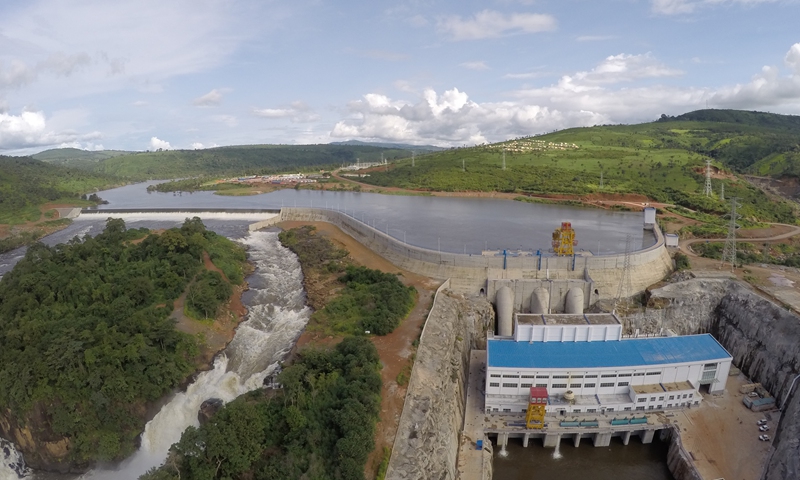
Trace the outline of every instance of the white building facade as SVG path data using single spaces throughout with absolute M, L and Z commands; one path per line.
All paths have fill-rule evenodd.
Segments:
M 724 390 L 732 359 L 730 354 L 710 335 L 622 339 L 619 319 L 609 314 L 561 315 L 516 315 L 514 337 L 490 338 L 487 345 L 487 366 L 485 392 L 486 412 L 524 412 L 527 408 L 527 398 L 530 387 L 546 387 L 549 395 L 547 413 L 582 413 L 663 410 L 697 405 L 702 399 L 699 388 L 715 393 Z

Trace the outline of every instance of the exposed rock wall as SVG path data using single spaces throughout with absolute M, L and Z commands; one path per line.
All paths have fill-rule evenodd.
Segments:
M 678 429 L 675 426 L 661 431 L 661 439 L 664 441 L 669 441 L 669 447 L 667 457 L 667 465 L 675 480 L 703 480 L 699 473 L 695 467 L 693 461 L 688 453 L 683 447 Z
M 437 295 L 421 338 L 410 380 L 407 394 L 386 476 L 386 480 L 417 479 L 447 480 L 456 478 L 456 462 L 466 399 L 466 386 L 471 349 L 484 349 L 486 344 L 485 333 L 494 315 L 491 305 L 483 298 L 466 298 L 444 290 Z
M 789 397 L 792 381 L 800 372 L 800 317 L 763 298 L 739 282 L 728 279 L 696 279 L 669 285 L 651 292 L 647 309 L 624 318 L 627 328 L 640 329 L 640 333 L 656 333 L 662 328 L 669 328 L 680 334 L 711 332 L 732 355 L 734 364 L 755 381 L 761 383 L 777 400 L 779 406 L 787 402 L 773 442 L 774 451 L 769 459 L 762 478 L 766 480 L 800 479 L 800 404 L 799 385 L 795 385 L 794 392 Z
M 45 422 L 34 419 L 28 418 L 28 426 L 20 426 L 9 410 L 4 412 L 0 412 L 0 436 L 14 442 L 18 448 L 25 456 L 25 463 L 29 467 L 37 469 L 63 473 L 71 472 L 76 473 L 84 472 L 86 466 L 72 465 L 68 458 L 71 445 L 69 439 L 50 433 L 49 427 Z

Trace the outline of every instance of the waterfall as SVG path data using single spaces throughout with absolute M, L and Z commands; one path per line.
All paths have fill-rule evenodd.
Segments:
M 188 426 L 199 426 L 198 411 L 201 403 L 210 398 L 218 398 L 227 403 L 242 394 L 260 387 L 266 377 L 276 371 L 280 362 L 290 350 L 301 333 L 311 313 L 306 305 L 300 266 L 296 256 L 279 243 L 276 232 L 252 232 L 240 241 L 249 246 L 248 255 L 256 270 L 248 279 L 250 289 L 247 293 L 248 317 L 238 328 L 234 338 L 223 353 L 216 358 L 213 369 L 199 374 L 184 392 L 177 393 L 145 427 L 140 448 L 136 453 L 113 468 L 98 468 L 77 478 L 85 480 L 134 480 L 151 468 L 160 465 L 165 459 L 171 445 L 179 440 L 182 433 Z M 19 478 L 10 469 L 8 478 L 4 476 L 4 467 L 0 465 L 0 480 Z M 44 478 L 47 474 L 33 474 L 33 479 Z

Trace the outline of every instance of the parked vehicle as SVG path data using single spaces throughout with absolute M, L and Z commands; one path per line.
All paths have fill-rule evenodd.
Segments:
M 765 432 L 769 430 L 769 426 L 767 425 L 761 425 L 759 428 L 760 431 Z
M 770 436 L 766 434 L 761 434 L 763 435 L 759 435 L 758 438 L 761 441 L 768 441 L 770 440 Z
M 759 426 L 766 425 L 767 423 L 767 419 L 765 418 L 763 418 L 759 420 L 758 419 L 757 424 Z

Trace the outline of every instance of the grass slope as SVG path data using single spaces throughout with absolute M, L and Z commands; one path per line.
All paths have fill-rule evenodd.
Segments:
M 382 154 L 388 161 L 410 156 L 410 152 L 400 149 L 389 149 L 363 145 L 253 145 L 251 146 L 233 146 L 199 150 L 178 150 L 151 152 L 138 152 L 106 159 L 87 167 L 97 173 L 113 176 L 129 180 L 162 179 L 206 175 L 216 176 L 258 174 L 293 171 L 307 171 L 335 167 L 354 162 L 358 159 L 367 162 L 380 160 Z
M 674 203 L 693 209 L 716 214 L 724 213 L 728 207 L 715 196 L 708 198 L 703 195 L 705 160 L 710 158 L 718 169 L 728 173 L 712 181 L 715 192 L 719 192 L 721 182 L 725 184 L 726 197 L 740 197 L 744 215 L 762 220 L 790 222 L 794 220 L 791 205 L 773 203 L 761 192 L 730 173 L 759 168 L 759 162 L 785 154 L 800 143 L 800 130 L 793 128 L 799 117 L 731 111 L 700 111 L 647 124 L 573 128 L 541 136 L 524 138 L 497 144 L 449 150 L 418 157 L 414 168 L 409 160 L 400 161 L 388 172 L 373 172 L 364 181 L 375 185 L 427 190 L 456 191 L 500 191 L 535 195 L 548 194 L 567 194 L 583 196 L 598 193 L 643 194 L 658 201 Z M 506 170 L 501 169 L 504 148 L 506 152 Z M 709 121 L 718 117 L 726 121 Z

